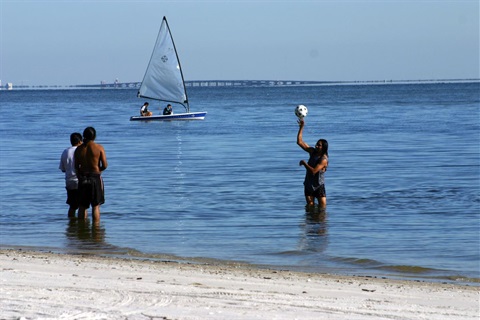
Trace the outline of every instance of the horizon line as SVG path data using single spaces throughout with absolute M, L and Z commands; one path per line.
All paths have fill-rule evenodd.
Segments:
M 205 87 L 228 87 L 232 86 L 236 87 L 267 86 L 289 86 L 312 85 L 324 85 L 347 84 L 386 84 L 415 83 L 435 83 L 458 82 L 480 82 L 480 78 L 465 78 L 447 79 L 438 79 L 394 80 L 349 80 L 327 81 L 303 80 L 185 80 L 186 86 Z M 0 90 L 5 89 L 10 90 L 14 88 L 20 89 L 35 88 L 121 88 L 136 88 L 141 85 L 141 81 L 127 82 L 120 82 L 116 81 L 109 83 L 102 81 L 100 83 L 94 84 L 60 85 L 18 85 L 8 82 L 4 85 L 0 85 Z

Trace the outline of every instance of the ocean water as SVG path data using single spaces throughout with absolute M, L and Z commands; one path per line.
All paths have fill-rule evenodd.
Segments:
M 226 87 L 193 87 L 188 89 L 192 111 L 207 111 L 206 120 L 185 122 L 129 122 L 129 116 L 137 114 L 144 101 L 136 98 L 136 89 L 82 90 L 24 90 L 0 91 L 0 218 L 0 248 L 29 247 L 60 252 L 138 257 L 152 259 L 221 259 L 284 269 L 352 275 L 363 275 L 478 284 L 480 276 L 480 87 L 478 83 L 361 85 L 248 88 Z M 104 146 L 110 166 L 103 174 L 107 201 L 101 208 L 101 223 L 97 227 L 90 222 L 68 221 L 64 177 L 58 166 L 61 153 L 68 146 L 70 132 L 82 132 L 89 125 L 97 129 L 97 142 Z M 312 146 L 320 137 L 329 140 L 330 163 L 326 176 L 328 206 L 326 212 L 306 213 L 303 187 L 304 169 L 297 164 L 308 156 L 296 144 L 297 123 L 293 108 L 303 103 L 309 108 L 304 138 Z M 150 102 L 151 110 L 159 114 L 165 103 Z

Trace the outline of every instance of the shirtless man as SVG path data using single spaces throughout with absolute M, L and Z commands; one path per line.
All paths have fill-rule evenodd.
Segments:
M 100 173 L 108 167 L 105 151 L 102 145 L 95 143 L 96 133 L 94 127 L 87 127 L 83 133 L 83 144 L 77 147 L 74 154 L 75 160 L 75 167 L 79 182 L 78 190 L 79 192 L 79 206 L 78 219 L 87 219 L 87 210 L 92 204 L 92 216 L 94 221 L 100 221 L 100 205 L 104 203 L 104 189 L 103 180 Z

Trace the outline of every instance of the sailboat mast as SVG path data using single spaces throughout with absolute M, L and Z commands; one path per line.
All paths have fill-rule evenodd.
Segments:
M 184 77 L 180 61 L 175 44 L 173 37 L 171 33 L 169 25 L 165 16 L 163 18 L 164 22 L 165 21 L 167 29 L 169 33 L 177 59 L 178 65 L 182 80 L 185 96 L 184 106 L 185 106 L 187 113 L 190 112 L 189 107 L 188 97 L 186 89 Z

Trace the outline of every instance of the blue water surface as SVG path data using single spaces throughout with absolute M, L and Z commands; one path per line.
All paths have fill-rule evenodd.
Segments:
M 236 87 L 193 87 L 188 89 L 192 111 L 208 111 L 204 121 L 130 122 L 129 117 L 137 114 L 144 101 L 136 99 L 136 89 L 82 90 L 24 90 L 0 91 L 2 117 L 0 123 L 0 247 L 30 247 L 63 252 L 124 255 L 157 258 L 169 255 L 190 259 L 199 258 L 229 260 L 294 270 L 477 283 L 479 278 L 480 182 L 480 83 L 441 83 L 437 84 L 408 84 L 240 88 Z M 69 144 L 70 132 L 82 132 L 87 125 L 97 129 L 97 142 L 105 147 L 109 164 L 104 174 L 106 198 L 99 227 L 90 222 L 68 221 L 63 172 L 58 169 L 60 154 Z M 297 124 L 293 109 L 299 103 L 309 107 L 304 137 L 311 146 L 320 138 L 328 139 L 330 159 L 326 179 L 328 206 L 326 212 L 306 213 L 303 186 L 304 169 L 297 164 L 308 156 L 296 144 Z M 159 114 L 165 104 L 150 101 L 151 110 Z M 181 112 L 182 106 L 174 106 L 174 111 Z

